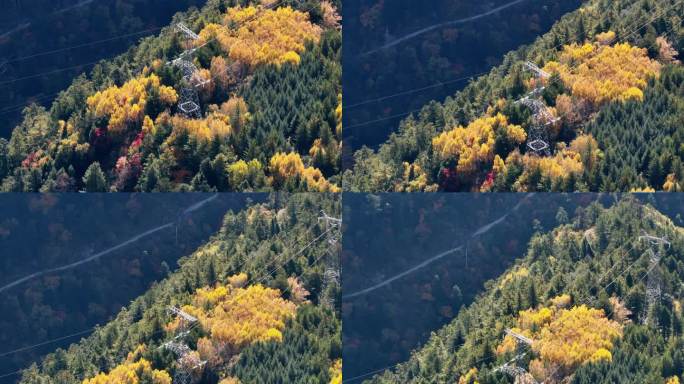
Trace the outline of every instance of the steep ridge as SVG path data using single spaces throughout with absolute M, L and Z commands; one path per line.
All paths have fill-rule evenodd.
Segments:
M 414 352 L 410 360 L 367 382 L 378 383 L 512 383 L 517 372 L 517 383 L 678 383 L 684 372 L 681 300 L 684 272 L 684 264 L 681 260 L 684 230 L 652 207 L 630 196 L 608 208 L 595 204 L 579 210 L 573 218 L 549 232 L 536 234 L 530 242 L 527 254 L 506 272 L 486 285 L 487 289 L 469 306 L 463 309 L 451 323 L 434 334 L 424 347 Z
M 431 1 L 429 7 L 424 3 L 407 0 L 358 0 L 345 4 L 343 17 L 345 26 L 344 36 L 345 52 L 343 59 L 344 75 L 344 161 L 348 161 L 354 151 L 365 145 L 375 149 L 399 126 L 403 112 L 418 109 L 432 100 L 441 100 L 466 86 L 470 77 L 477 73 L 485 73 L 500 63 L 506 53 L 522 45 L 531 43 L 564 15 L 580 7 L 582 0 L 525 0 L 521 1 L 501 0 L 478 2 L 465 0 Z
M 200 10 L 193 9 L 174 18 L 173 25 L 163 28 L 159 36 L 146 38 L 122 56 L 97 64 L 91 72 L 76 79 L 70 88 L 59 95 L 49 111 L 34 105 L 25 109 L 23 121 L 14 130 L 10 141 L 0 139 L 0 176 L 3 191 L 170 191 L 185 190 L 208 191 L 282 190 L 299 191 L 338 191 L 336 179 L 340 169 L 339 163 L 341 104 L 341 28 L 338 13 L 339 1 L 233 1 L 213 0 Z
M 377 152 L 366 148 L 355 152 L 353 168 L 345 171 L 345 191 L 584 191 L 679 190 L 682 171 L 680 139 L 683 70 L 677 58 L 682 46 L 681 14 L 684 4 L 678 1 L 647 0 L 643 1 L 616 1 L 594 0 L 565 16 L 533 44 L 508 54 L 501 65 L 442 103 L 432 102 L 403 121 L 398 133 L 391 136 Z M 548 144 L 547 148 L 534 145 L 538 139 Z
M 0 72 L 3 83 L 0 94 L 0 137 L 9 138 L 14 127 L 20 122 L 23 108 L 32 101 L 40 105 L 50 105 L 57 95 L 72 83 L 73 79 L 93 66 L 91 63 L 104 58 L 111 58 L 124 52 L 142 37 L 156 34 L 168 23 L 176 12 L 205 4 L 207 0 L 181 0 L 170 2 L 163 0 L 127 0 L 123 3 L 112 0 L 3 0 L 0 4 L 4 8 L 0 20 Z M 16 80 L 36 73 L 47 74 L 25 80 Z
M 336 240 L 339 229 L 319 219 L 322 211 L 333 217 L 340 217 L 339 196 L 323 194 L 299 194 L 294 196 L 273 195 L 269 203 L 255 204 L 245 210 L 225 215 L 221 229 L 210 241 L 180 261 L 180 268 L 122 310 L 112 321 L 99 327 L 89 336 L 65 350 L 59 349 L 23 372 L 21 383 L 85 382 L 94 383 L 120 382 L 124 378 L 134 378 L 142 383 L 171 383 L 184 377 L 209 383 L 273 383 L 328 382 L 341 376 L 341 353 L 339 307 L 339 250 Z M 177 317 L 168 311 L 173 307 L 178 308 Z M 173 354 L 173 345 L 183 353 Z

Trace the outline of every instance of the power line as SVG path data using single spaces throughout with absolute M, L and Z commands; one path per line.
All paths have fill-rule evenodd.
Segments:
M 54 74 L 93 65 L 100 63 L 100 62 L 113 59 L 113 57 L 109 57 L 111 58 L 106 58 L 95 61 L 80 64 L 68 67 L 56 69 L 51 71 L 26 76 L 0 82 L 0 85 L 4 85 L 13 83 L 29 79 L 37 78 L 42 76 Z
M 345 382 L 349 382 L 376 374 L 398 366 L 408 362 L 399 362 L 399 363 L 365 373 L 342 381 Z M 640 261 L 643 255 L 636 259 L 613 280 L 616 280 Z M 573 304 L 576 306 L 580 304 L 592 305 L 589 301 L 590 297 L 579 299 Z M 654 269 L 656 264 L 652 264 L 649 270 L 638 280 L 641 281 Z M 615 282 L 612 280 L 610 283 L 599 290 L 595 296 L 598 296 L 598 292 L 604 291 Z M 606 313 L 606 317 L 613 315 L 613 310 L 611 309 Z M 464 347 L 468 342 L 465 342 L 456 347 Z M 605 274 L 599 278 L 598 283 L 602 280 Z M 630 249 L 634 249 L 635 245 L 634 243 Z M 630 251 L 628 251 L 623 254 L 625 255 Z M 611 252 L 615 253 L 615 250 Z M 555 370 L 552 374 L 555 374 Z
M 50 344 L 77 336 L 85 334 L 91 332 L 97 328 L 92 326 L 91 328 L 81 331 L 68 335 L 55 338 L 36 344 L 1 353 L 0 354 L 0 358 L 16 353 L 22 352 L 28 350 L 30 350 L 42 346 Z
M 395 281 L 400 279 L 436 261 L 449 255 L 463 250 L 464 245 L 461 245 L 442 252 L 428 259 L 423 261 L 412 267 L 390 277 L 374 285 L 346 295 L 343 295 L 342 299 L 352 299 L 356 297 L 364 295 L 390 284 Z M 523 202 L 534 196 L 534 193 L 528 193 L 525 197 L 518 202 L 512 209 L 500 217 L 480 227 L 471 234 L 469 238 L 475 238 L 490 231 L 494 227 L 502 222 L 511 214 L 519 209 Z
M 75 69 L 86 66 L 94 65 L 99 63 L 103 61 L 111 60 L 119 55 L 113 57 L 105 58 L 95 61 L 58 69 L 41 73 L 35 74 L 0 82 L 0 85 L 5 85 L 24 80 L 40 77 L 45 75 L 49 75 L 66 71 Z M 259 16 L 261 11 L 271 9 L 279 5 L 284 0 L 279 0 L 274 3 L 268 6 L 261 8 L 260 11 L 242 21 L 239 25 L 243 24 L 247 22 L 252 21 Z M 216 39 L 216 37 L 214 37 L 195 49 L 201 48 L 206 45 L 210 42 Z M 305 12 L 312 10 L 316 5 L 314 5 L 306 9 L 305 8 Z M 112 38 L 110 41 L 116 39 Z
M 437 83 L 430 85 L 418 88 L 411 89 L 392 94 L 379 97 L 373 99 L 369 99 L 361 102 L 355 103 L 345 107 L 347 110 L 355 108 L 359 106 L 390 99 L 400 96 L 402 96 L 438 87 L 472 79 L 479 76 L 489 73 L 489 71 L 485 71 L 477 73 L 471 75 L 442 82 L 441 81 Z
M 362 56 L 366 56 L 402 43 L 403 42 L 425 33 L 445 26 L 461 24 L 483 18 L 511 7 L 526 0 L 515 0 L 480 14 L 456 20 L 445 22 L 430 26 L 398 38 L 391 42 L 387 43 L 380 47 L 371 50 L 361 55 Z
M 461 81 L 472 80 L 480 76 L 491 73 L 491 71 L 483 71 L 464 77 L 454 79 L 444 82 L 438 82 L 431 85 L 421 87 L 407 90 L 355 103 L 343 108 L 350 109 L 375 102 L 386 100 L 405 95 Z M 421 112 L 422 108 L 402 113 L 396 114 L 373 120 L 347 125 L 346 128 L 350 128 L 367 125 L 395 118 Z M 657 14 L 654 18 L 640 26 L 624 36 L 626 38 L 633 35 L 640 30 L 683 1 L 679 0 L 677 2 L 666 8 L 661 12 Z M 557 50 L 563 47 L 567 43 L 561 43 L 547 49 Z M 600 20 L 604 21 L 610 16 L 606 15 Z M 638 26 L 637 21 L 633 27 Z
M 97 329 L 97 326 L 86 329 L 74 334 L 61 337 L 50 340 L 29 346 L 24 347 L 1 353 L 0 357 L 2 357 L 32 349 L 76 336 L 77 335 L 85 334 L 93 331 Z M 333 227 L 327 230 L 293 254 L 284 264 L 286 264 L 314 244 L 315 242 L 334 229 Z M 272 275 L 278 268 L 273 269 L 275 270 L 269 271 L 267 269 L 267 273 L 260 278 L 255 279 L 251 278 L 246 283 L 264 282 L 267 277 Z M 28 368 L 24 368 L 16 371 L 1 375 L 0 378 L 12 376 L 21 373 Z M 191 209 L 194 210 L 199 208 L 202 201 L 190 207 L 186 211 Z M 315 259 L 313 263 L 320 261 L 328 252 L 325 252 Z M 207 284 L 210 286 L 220 281 L 222 279 L 217 278 Z M 151 334 L 156 335 L 165 332 L 167 330 L 162 330 Z M 310 226 L 308 230 L 304 233 L 309 234 L 314 226 Z M 290 288 L 289 286 L 283 289 L 283 293 L 288 291 Z M 275 236 L 279 236 L 282 237 L 282 232 Z M 301 277 L 304 272 L 299 275 L 294 276 Z M 244 266 L 246 264 L 247 260 L 241 265 Z M 38 364 L 43 365 L 44 361 Z M 214 199 L 216 195 L 209 199 Z
M 8 60 L 7 63 L 10 63 L 22 61 L 34 58 L 53 54 L 75 49 L 87 47 L 103 43 L 117 40 L 158 31 L 165 27 L 155 27 L 127 34 L 117 35 L 107 38 L 79 44 L 57 49 L 45 51 L 38 53 L 16 58 Z
M 43 95 L 39 95 L 35 97 L 29 97 L 25 102 L 4 108 L 0 110 L 0 115 L 10 113 L 27 107 L 32 104 L 34 104 L 38 101 L 51 98 L 59 95 L 62 91 L 54 93 Z

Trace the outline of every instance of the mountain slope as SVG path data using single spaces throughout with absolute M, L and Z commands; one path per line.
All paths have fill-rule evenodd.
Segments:
M 596 204 L 580 210 L 572 220 L 547 233 L 538 233 L 530 242 L 527 254 L 499 278 L 486 284 L 488 289 L 447 326 L 440 330 L 406 363 L 368 382 L 377 383 L 508 383 L 514 380 L 496 368 L 513 362 L 527 371 L 520 382 L 531 382 L 530 373 L 537 382 L 554 383 L 676 383 L 684 373 L 684 356 L 681 352 L 683 326 L 680 300 L 684 275 L 684 263 L 681 258 L 684 231 L 650 206 L 628 197 L 609 209 Z M 660 276 L 662 294 L 652 307 L 647 306 L 646 288 L 648 271 Z M 504 334 L 507 327 L 531 339 L 533 344 L 516 347 L 515 339 Z M 666 237 L 672 246 L 650 245 L 644 234 Z M 662 256 L 656 268 L 649 264 L 649 250 Z
M 595 0 L 588 2 L 580 9 L 565 16 L 533 44 L 508 54 L 501 65 L 442 103 L 433 102 L 402 122 L 399 132 L 391 136 L 379 150 L 361 149 L 355 155 L 353 168 L 345 172 L 345 191 L 437 191 L 585 191 L 628 191 L 634 189 L 679 190 L 682 171 L 680 140 L 682 67 L 676 58 L 682 48 L 681 3 L 659 0 L 633 1 L 611 1 Z M 548 108 L 549 115 L 535 122 L 529 109 L 514 102 L 541 86 L 538 99 Z M 532 128 L 534 124 L 544 125 L 542 138 L 551 145 L 552 156 L 537 157 L 526 145 L 535 138 Z M 527 59 L 542 68 L 549 76 L 536 80 L 522 65 Z
M 174 191 L 178 190 L 221 191 L 252 190 L 337 191 L 335 180 L 339 170 L 341 68 L 339 63 L 341 34 L 336 8 L 340 2 L 312 1 L 243 2 L 214 0 L 201 9 L 175 16 L 173 25 L 163 29 L 159 36 L 146 38 L 123 55 L 97 65 L 88 75 L 77 78 L 70 88 L 60 94 L 49 111 L 37 106 L 26 107 L 23 122 L 15 128 L 10 141 L 0 140 L 0 177 L 3 191 Z M 188 49 L 195 49 L 192 55 L 183 56 L 185 68 L 197 68 L 188 73 L 169 63 Z M 174 26 L 181 21 L 198 36 L 189 40 Z M 188 107 L 199 103 L 200 111 Z
M 431 1 L 427 7 L 425 3 L 408 0 L 383 1 L 379 0 L 360 0 L 345 4 L 343 17 L 345 26 L 344 85 L 344 150 L 349 157 L 364 144 L 375 149 L 397 128 L 404 115 L 392 117 L 403 112 L 418 109 L 433 99 L 441 100 L 467 85 L 467 80 L 458 80 L 475 73 L 482 73 L 500 64 L 504 54 L 524 44 L 530 43 L 542 33 L 546 32 L 563 15 L 578 8 L 582 0 L 527 0 L 520 2 L 501 0 L 478 2 L 465 0 Z M 503 12 L 488 12 L 503 5 L 507 5 Z M 396 43 L 392 47 L 387 46 L 388 41 Z
M 341 356 L 339 308 L 339 288 L 335 281 L 324 277 L 326 271 L 339 269 L 338 249 L 327 242 L 329 233 L 318 219 L 321 210 L 339 218 L 339 200 L 336 195 L 301 194 L 293 196 L 273 195 L 271 203 L 254 205 L 242 211 L 226 214 L 221 230 L 208 242 L 191 255 L 180 260 L 180 268 L 125 308 L 110 322 L 97 329 L 93 334 L 66 350 L 59 350 L 23 372 L 22 383 L 70 382 L 119 382 L 115 378 L 132 374 L 144 382 L 167 383 L 184 368 L 183 363 L 174 362 L 174 355 L 160 346 L 186 330 L 190 333 L 182 338 L 192 350 L 191 355 L 207 362 L 202 368 L 188 369 L 195 379 L 210 383 L 222 382 L 263 383 L 302 382 L 317 383 L 330 381 L 341 369 L 338 361 Z M 176 306 L 198 318 L 197 324 L 187 328 L 166 311 L 169 306 Z
M 70 85 L 75 77 L 93 66 L 94 62 L 121 54 L 142 37 L 154 34 L 167 24 L 176 12 L 205 4 L 207 0 L 182 0 L 171 2 L 160 0 L 147 1 L 139 0 L 128 0 L 122 3 L 111 0 L 63 0 L 59 1 L 43 0 L 3 1 L 3 13 L 0 18 L 0 72 L 3 76 L 3 91 L 0 95 L 0 101 L 3 106 L 0 116 L 0 137 L 9 138 L 13 129 L 20 121 L 23 109 L 30 101 L 43 105 L 50 105 L 58 93 Z

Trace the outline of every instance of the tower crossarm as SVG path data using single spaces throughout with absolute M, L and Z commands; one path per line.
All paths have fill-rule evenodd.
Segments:
M 644 235 L 639 236 L 639 240 L 642 240 L 647 242 L 653 245 L 663 245 L 667 248 L 669 248 L 671 244 L 665 237 L 659 237 L 652 235 L 648 234 L 644 234 Z
M 177 30 L 187 36 L 187 38 L 194 40 L 198 40 L 200 37 L 183 23 L 184 22 L 180 22 L 175 25 L 176 30 Z
M 341 225 L 342 219 L 329 216 L 328 214 L 323 211 L 321 211 L 321 216 L 319 217 L 318 218 L 319 221 L 324 220 L 329 223 Z
M 333 282 L 339 284 L 340 274 L 338 270 L 333 268 L 328 268 L 324 273 L 324 282 L 328 284 Z
M 177 307 L 173 306 L 169 306 L 167 309 L 169 313 L 170 313 L 179 317 L 188 322 L 193 323 L 198 321 L 198 319 Z
M 538 66 L 530 61 L 525 61 L 523 65 L 527 69 L 533 71 L 537 77 L 542 78 L 546 78 L 551 77 L 549 73 L 543 70 Z
M 506 335 L 510 336 L 514 338 L 519 342 L 529 345 L 532 345 L 533 341 L 533 340 L 519 333 L 515 332 L 508 328 L 506 328 L 505 331 Z
M 169 350 L 176 354 L 177 356 L 182 357 L 189 354 L 191 350 L 185 343 L 179 342 L 175 340 L 172 340 L 162 344 L 162 348 Z

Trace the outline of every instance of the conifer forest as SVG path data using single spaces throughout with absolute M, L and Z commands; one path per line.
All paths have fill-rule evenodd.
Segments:
M 0 0 L 0 384 L 684 384 L 684 0 Z

